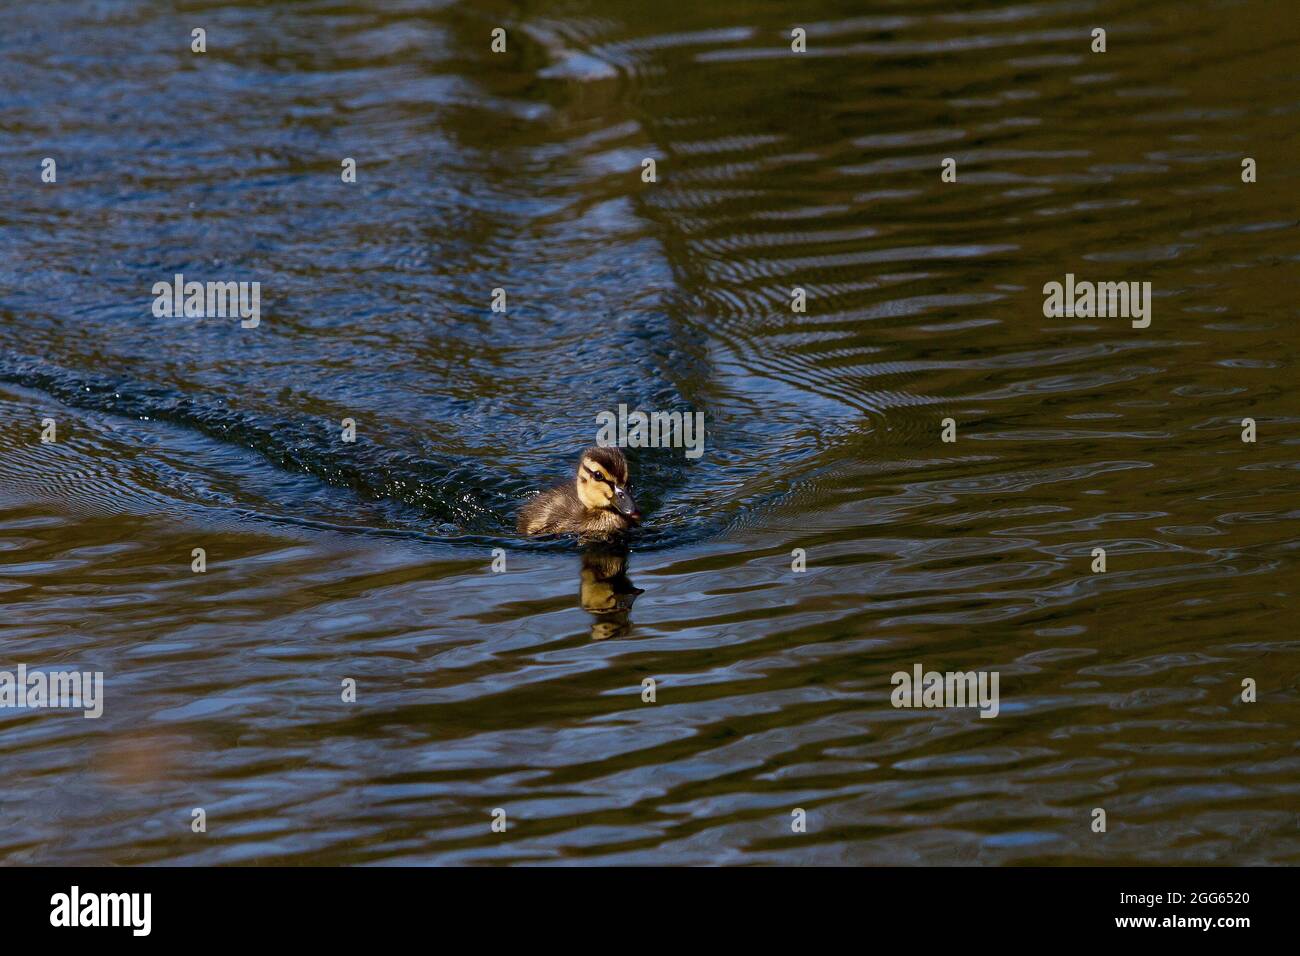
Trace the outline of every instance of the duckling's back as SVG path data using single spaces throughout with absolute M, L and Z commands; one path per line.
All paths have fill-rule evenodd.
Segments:
M 585 509 L 573 494 L 564 488 L 554 488 L 538 495 L 523 506 L 518 514 L 517 527 L 520 534 L 530 535 L 575 532 L 580 530 Z

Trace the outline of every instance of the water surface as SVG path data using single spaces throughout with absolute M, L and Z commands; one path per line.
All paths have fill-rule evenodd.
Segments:
M 1300 25 L 1284 3 L 1244 2 L 901 2 L 179 3 L 51 1 L 6 9 L 0 51 L 0 665 L 104 671 L 105 716 L 0 709 L 0 860 L 12 863 L 1293 863 L 1300 860 L 1296 608 L 1300 467 L 1296 366 Z M 619 406 L 706 414 L 706 451 L 631 450 L 638 502 L 650 517 L 614 587 L 614 567 L 565 543 L 519 541 L 512 518 L 521 498 L 569 473 L 600 412 Z M 173 277 L 262 282 L 262 323 L 153 318 L 151 287 Z M 1065 277 L 1153 283 L 1153 321 L 1043 318 L 1042 285 Z M 999 672 L 1001 711 L 893 709 L 891 674 L 924 668 Z M 39 182 L 44 156 L 58 159 L 58 183 Z M 489 51 L 492 27 L 508 29 L 507 53 Z M 1108 29 L 1107 53 L 1089 52 L 1093 27 Z M 193 27 L 207 29 L 208 53 L 189 52 Z M 792 27 L 807 29 L 807 53 L 790 52 Z M 792 808 L 808 811 L 808 833 L 791 833 Z M 42 419 L 57 420 L 58 443 L 40 443 Z M 1244 156 L 1258 161 L 1259 182 L 1240 181 Z M 943 158 L 958 159 L 958 182 L 940 181 Z M 341 182 L 342 158 L 357 159 L 358 182 Z

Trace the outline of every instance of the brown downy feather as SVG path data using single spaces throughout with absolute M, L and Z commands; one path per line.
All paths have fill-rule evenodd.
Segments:
M 592 447 L 582 453 L 573 485 L 555 487 L 528 501 L 520 510 L 517 525 L 519 532 L 526 535 L 575 534 L 587 539 L 609 539 L 621 535 L 636 523 L 640 515 L 630 516 L 620 512 L 613 504 L 614 486 L 625 489 L 628 479 L 627 461 L 617 448 Z

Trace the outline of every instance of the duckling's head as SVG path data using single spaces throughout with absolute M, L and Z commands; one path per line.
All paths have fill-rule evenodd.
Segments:
M 620 450 L 615 447 L 592 446 L 582 453 L 577 470 L 576 479 L 577 496 L 585 507 L 595 510 L 609 510 L 621 516 L 629 524 L 639 523 L 641 515 L 628 491 L 629 478 L 627 462 Z

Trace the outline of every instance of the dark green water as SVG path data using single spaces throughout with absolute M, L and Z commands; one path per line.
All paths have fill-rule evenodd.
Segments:
M 1300 198 L 1300 22 L 1282 2 L 504 3 L 51 3 L 6 5 L 0 46 L 0 666 L 103 671 L 104 716 L 0 708 L 0 862 L 19 863 L 1294 863 L 1300 861 L 1300 641 L 1300 402 L 1296 388 Z M 635 605 L 607 592 L 572 544 L 519 542 L 513 513 L 525 495 L 568 474 L 600 411 L 629 408 L 705 413 L 706 451 L 630 450 L 645 526 L 628 560 Z M 261 320 L 154 318 L 151 286 L 173 277 L 261 282 Z M 1000 674 L 1000 713 L 891 707 L 891 675 L 914 668 Z M 1042 287 L 1065 278 L 1152 283 L 1151 319 L 1044 317 Z M 506 54 L 488 49 L 494 26 L 509 31 Z M 207 54 L 190 53 L 192 28 L 207 29 Z M 57 159 L 57 183 L 41 183 L 42 158 Z M 357 159 L 357 183 L 340 181 L 342 158 Z M 1090 52 L 1092 28 L 1107 29 L 1107 52 Z M 807 29 L 807 53 L 789 49 L 794 26 Z M 940 181 L 943 158 L 958 160 L 957 183 Z M 1242 157 L 1257 160 L 1258 182 L 1242 183 Z M 792 287 L 807 291 L 807 312 L 791 312 Z

